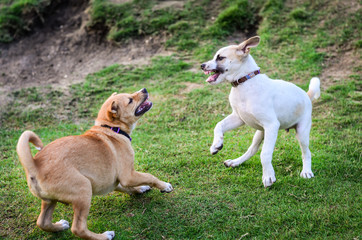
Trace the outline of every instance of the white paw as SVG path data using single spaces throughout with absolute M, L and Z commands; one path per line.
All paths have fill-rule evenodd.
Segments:
M 221 140 L 221 143 L 215 144 L 213 144 L 210 148 L 210 153 L 213 155 L 217 154 L 219 150 L 220 151 L 223 147 L 223 143 Z
M 171 184 L 170 183 L 166 183 L 166 188 L 165 188 L 162 190 L 161 191 L 163 194 L 164 192 L 168 193 L 173 191 L 173 188 Z
M 107 240 L 112 240 L 115 236 L 115 232 L 113 231 L 107 231 L 102 234 L 104 235 L 109 239 Z
M 224 165 L 227 167 L 236 167 L 240 165 L 237 161 L 233 160 L 226 160 L 225 162 L 224 160 Z
M 55 223 L 57 224 L 61 224 L 63 228 L 63 230 L 69 229 L 70 225 L 69 227 L 69 222 L 65 220 L 61 219 L 63 220 L 61 220 Z
M 264 176 L 263 174 L 263 181 L 264 187 L 270 187 L 275 181 L 276 183 L 276 179 L 274 174 L 272 175 L 268 175 Z
M 145 186 L 140 186 L 139 189 L 139 193 L 144 193 L 152 189 L 151 188 L 151 187 L 147 185 L 143 185 Z
M 312 171 L 305 171 L 303 170 L 300 175 L 300 176 L 304 178 L 309 178 L 307 179 L 312 178 L 314 177 L 314 175 Z

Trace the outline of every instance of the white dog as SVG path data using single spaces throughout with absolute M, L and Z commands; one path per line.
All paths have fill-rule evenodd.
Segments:
M 224 162 L 226 167 L 235 167 L 246 161 L 256 153 L 263 139 L 264 139 L 261 155 L 261 161 L 263 169 L 263 173 L 262 180 L 265 187 L 269 187 L 276 181 L 275 174 L 272 164 L 272 156 L 279 129 L 286 129 L 295 128 L 297 137 L 302 151 L 303 169 L 300 175 L 304 178 L 309 178 L 314 177 L 311 167 L 311 153 L 309 149 L 309 137 L 311 126 L 312 100 L 318 98 L 320 94 L 320 83 L 319 79 L 315 77 L 311 79 L 308 93 L 304 92 L 302 89 L 291 83 L 280 80 L 273 80 L 264 74 L 260 74 L 260 69 L 252 57 L 249 53 L 251 47 L 256 47 L 260 41 L 260 37 L 256 36 L 249 39 L 238 45 L 233 45 L 222 48 L 218 50 L 213 59 L 201 65 L 202 70 L 207 74 L 211 74 L 206 81 L 213 85 L 218 84 L 225 81 L 231 83 L 232 87 L 230 92 L 229 99 L 233 112 L 217 124 L 214 130 L 214 139 L 210 151 L 213 155 L 223 148 L 223 134 L 227 131 L 231 130 L 246 124 L 257 130 L 255 134 L 251 145 L 245 154 L 238 158 L 233 160 L 228 160 Z

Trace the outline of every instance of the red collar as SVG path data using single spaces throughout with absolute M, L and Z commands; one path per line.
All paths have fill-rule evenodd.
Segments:
M 240 84 L 248 80 L 261 73 L 260 70 L 255 70 L 257 71 L 252 72 L 241 78 L 233 82 L 231 82 L 231 84 L 233 87 L 237 87 Z

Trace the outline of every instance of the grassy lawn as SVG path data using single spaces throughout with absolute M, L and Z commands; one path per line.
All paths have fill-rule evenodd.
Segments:
M 163 21 L 157 18 L 152 26 L 158 31 L 174 31 L 172 27 L 190 36 L 203 29 L 202 36 L 194 38 L 191 44 L 186 35 L 172 35 L 168 44 L 178 52 L 170 57 L 155 57 L 150 65 L 140 67 L 113 65 L 88 76 L 84 83 L 72 85 L 67 92 L 47 86 L 24 89 L 10 93 L 15 98 L 8 107 L 0 111 L 0 220 L 0 238 L 8 239 L 77 239 L 69 230 L 59 233 L 45 233 L 36 226 L 36 220 L 40 211 L 40 200 L 33 196 L 28 189 L 24 171 L 16 155 L 15 147 L 20 134 L 28 128 L 38 134 L 45 144 L 64 136 L 81 134 L 91 127 L 98 111 L 104 100 L 114 92 L 133 92 L 146 87 L 155 106 L 140 121 L 132 136 L 132 144 L 136 152 L 135 166 L 137 170 L 151 173 L 174 186 L 174 192 L 165 195 L 155 189 L 141 196 L 130 196 L 118 193 L 94 197 L 88 220 L 88 228 L 94 232 L 115 231 L 117 239 L 361 239 L 361 234 L 361 114 L 361 66 L 356 66 L 352 73 L 336 84 L 327 87 L 323 86 L 325 79 L 321 79 L 323 89 L 321 97 L 314 103 L 313 122 L 311 134 L 312 169 L 315 175 L 314 179 L 303 179 L 298 176 L 302 168 L 301 152 L 295 137 L 295 131 L 286 132 L 280 131 L 273 158 L 277 181 L 271 188 L 264 189 L 261 179 L 260 151 L 251 159 L 235 169 L 225 168 L 222 161 L 236 158 L 246 151 L 251 143 L 254 130 L 246 126 L 225 134 L 224 148 L 215 156 L 210 155 L 209 150 L 215 125 L 232 111 L 227 100 L 231 85 L 211 86 L 205 83 L 205 75 L 192 69 L 203 61 L 210 59 L 219 47 L 224 46 L 228 42 L 216 30 L 221 28 L 228 18 L 236 13 L 233 8 L 243 6 L 246 1 L 224 1 L 214 23 L 210 24 L 205 21 L 191 23 L 188 15 L 182 12 L 173 14 L 172 19 L 166 11 Z M 360 23 L 360 10 L 347 15 L 336 14 L 339 1 L 329 1 L 328 8 L 323 1 L 303 1 L 297 6 L 276 0 L 270 0 L 265 3 L 258 1 L 252 5 L 262 18 L 257 32 L 262 38 L 261 45 L 251 52 L 263 72 L 274 78 L 279 78 L 294 82 L 306 90 L 311 77 L 322 73 L 331 53 L 326 49 L 348 46 L 360 53 Z M 109 23 L 110 32 L 109 39 L 118 40 L 113 36 L 134 37 L 134 31 L 123 29 L 122 21 L 131 21 L 133 15 L 138 17 L 140 31 L 143 21 L 149 22 L 155 18 L 151 12 L 140 15 L 130 11 L 116 23 Z M 53 220 L 65 219 L 72 223 L 72 207 L 58 203 Z M 202 11 L 202 5 L 191 1 L 183 8 Z M 146 1 L 135 1 L 128 4 L 142 3 L 147 10 L 153 7 Z M 95 1 L 97 7 L 102 7 L 101 1 Z M 236 30 L 231 28 L 224 31 L 231 33 Z M 104 8 L 111 17 L 113 12 Z M 194 14 L 204 19 L 208 16 Z M 247 19 L 252 23 L 258 19 Z

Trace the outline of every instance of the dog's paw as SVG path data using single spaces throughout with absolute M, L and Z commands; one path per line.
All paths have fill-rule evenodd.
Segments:
M 229 160 L 224 161 L 225 168 L 226 167 L 233 167 L 233 168 L 238 166 L 239 165 L 241 164 L 239 163 L 234 160 L 229 159 Z
M 270 187 L 275 181 L 276 183 L 276 179 L 274 175 L 269 175 L 271 176 L 263 176 L 263 184 L 265 188 L 268 187 Z
M 300 176 L 304 178 L 309 178 L 307 179 L 312 178 L 314 177 L 314 175 L 312 171 L 305 171 L 303 170 L 300 175 Z
M 112 240 L 115 236 L 115 232 L 113 231 L 107 231 L 102 234 L 106 236 L 108 240 Z
M 145 193 L 151 190 L 151 187 L 147 185 L 143 185 L 145 186 L 139 186 L 138 189 L 138 193 L 143 194 L 141 193 Z
M 165 193 L 168 193 L 173 191 L 173 188 L 171 184 L 170 183 L 166 183 L 166 188 L 162 189 L 161 192 L 163 193 L 167 192 Z
M 63 220 L 63 219 L 59 221 L 54 224 L 60 225 L 62 225 L 60 226 L 64 229 L 63 230 L 69 229 L 70 225 L 69 227 L 69 222 L 65 220 Z
M 213 144 L 210 148 L 210 153 L 213 155 L 217 154 L 223 147 L 223 144 L 219 145 L 215 145 Z

